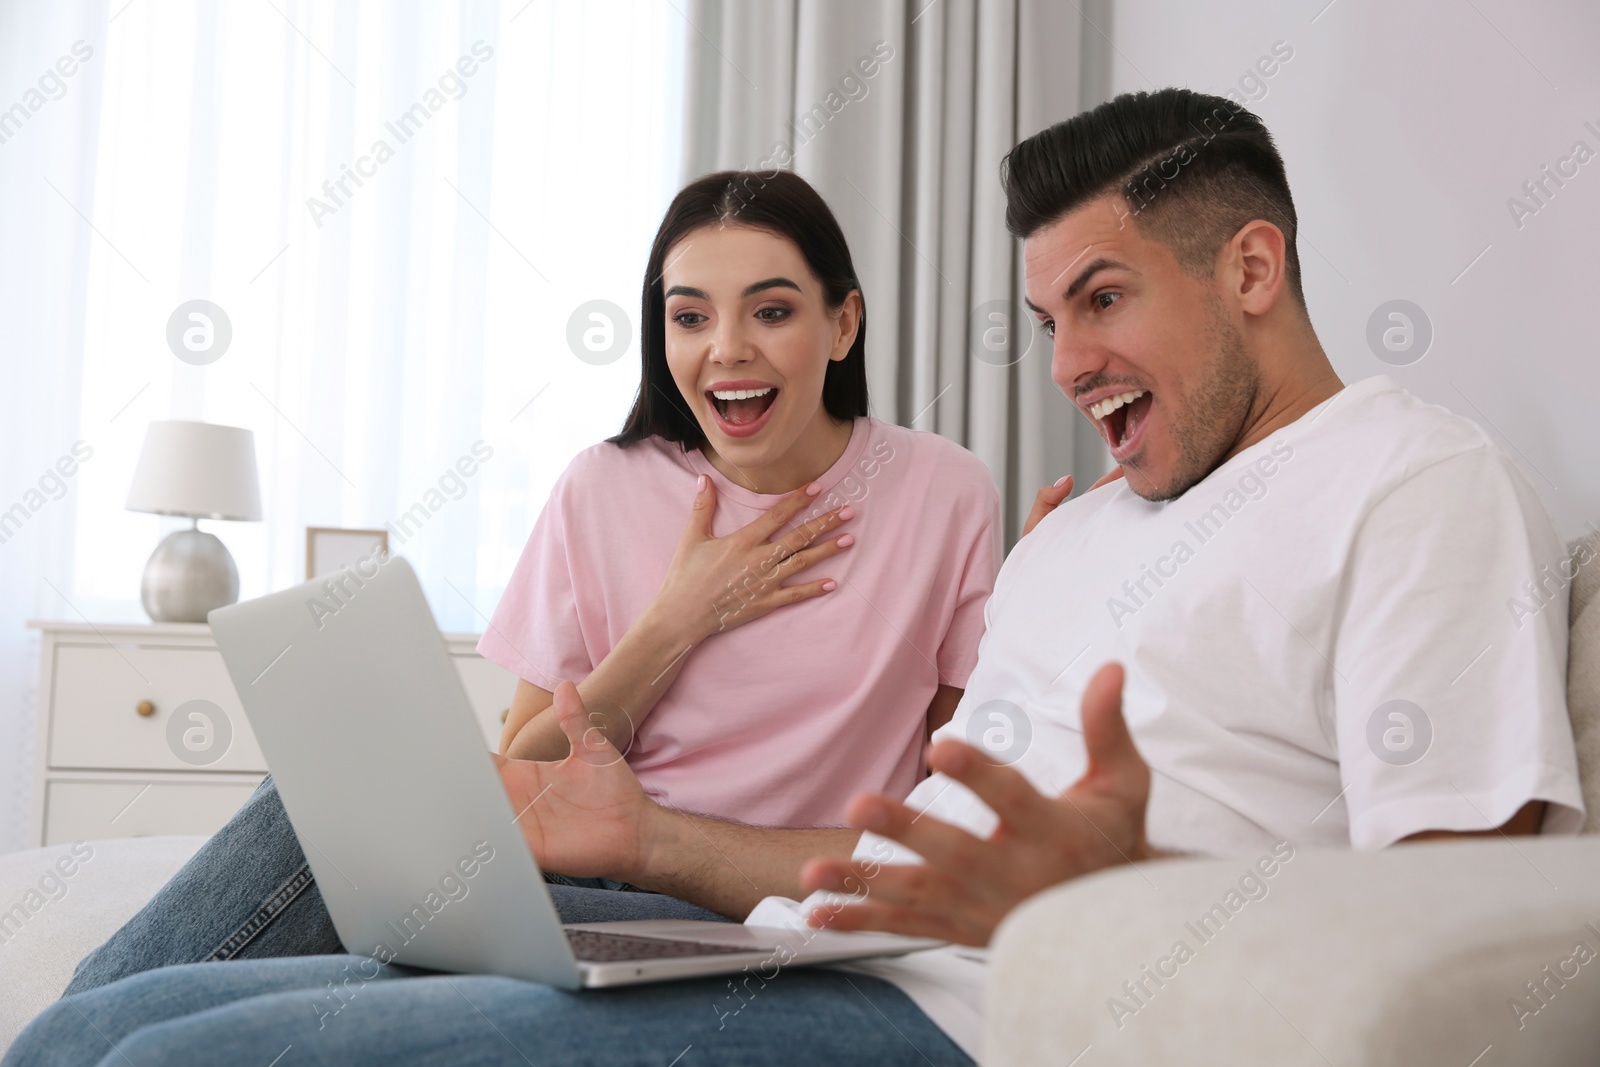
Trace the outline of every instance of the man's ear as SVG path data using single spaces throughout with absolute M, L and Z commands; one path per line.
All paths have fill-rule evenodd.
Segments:
M 1278 300 L 1287 283 L 1287 257 L 1286 242 L 1282 231 L 1272 223 L 1258 219 L 1248 223 L 1238 231 L 1229 243 L 1222 267 L 1226 271 L 1225 282 L 1232 289 L 1241 311 L 1251 315 L 1262 315 L 1268 312 Z
M 830 354 L 829 361 L 842 361 L 848 354 L 858 334 L 864 306 L 859 290 L 852 290 L 834 314 L 838 332 L 833 350 Z

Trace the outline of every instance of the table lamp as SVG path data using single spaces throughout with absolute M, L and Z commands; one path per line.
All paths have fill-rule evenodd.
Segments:
M 248 429 L 181 420 L 151 422 L 125 506 L 129 510 L 194 518 L 191 529 L 175 531 L 162 540 L 147 561 L 141 584 L 141 603 L 153 622 L 205 622 L 209 611 L 236 602 L 239 590 L 238 572 L 232 556 L 216 535 L 198 529 L 199 518 L 258 521 L 262 518 L 253 433 Z

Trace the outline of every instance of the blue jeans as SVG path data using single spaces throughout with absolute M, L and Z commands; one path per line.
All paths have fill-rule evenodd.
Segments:
M 105 1067 L 247 1064 L 282 1067 L 310 1063 L 357 1067 L 400 1064 L 463 1067 L 590 1064 L 691 1067 L 702 1065 L 869 1065 L 873 1067 L 967 1065 L 972 1063 L 901 991 L 877 979 L 823 969 L 784 969 L 765 981 L 755 977 L 699 979 L 575 993 L 504 977 L 424 973 L 356 955 L 247 960 L 225 965 L 195 964 L 147 972 L 59 1001 L 28 1025 L 0 1067 L 100 1064 Z
M 125 926 L 80 962 L 64 995 L 69 996 L 156 968 L 180 964 L 340 953 L 344 951 L 271 777 L 265 780 L 236 815 Z M 549 890 L 562 920 L 569 923 L 638 919 L 724 919 L 720 915 L 668 896 L 643 892 L 613 880 L 568 878 L 551 873 Z
M 968 1064 L 972 1062 L 898 989 L 877 979 L 830 970 L 796 969 L 575 993 L 505 977 L 443 974 L 344 954 L 270 778 L 238 813 L 117 935 L 81 962 L 64 998 L 36 1018 L 12 1045 L 0 1067 L 55 1064 L 167 1064 L 335 1062 L 352 1067 L 368 1064 L 676 1064 Z M 721 918 L 694 905 L 616 883 L 553 877 L 550 891 L 564 922 L 636 918 Z

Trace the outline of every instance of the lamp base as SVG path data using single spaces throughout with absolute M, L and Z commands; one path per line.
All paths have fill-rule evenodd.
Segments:
M 234 560 L 220 539 L 197 528 L 172 532 L 159 543 L 146 564 L 141 585 L 141 599 L 144 609 L 153 621 L 204 623 L 210 610 L 236 603 L 239 591 L 239 577 Z

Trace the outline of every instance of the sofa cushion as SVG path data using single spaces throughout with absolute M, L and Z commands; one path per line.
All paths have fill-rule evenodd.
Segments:
M 1570 590 L 1570 628 L 1567 697 L 1585 806 L 1587 810 L 1583 833 L 1600 832 L 1600 595 L 1600 530 L 1572 543 L 1569 549 L 1569 568 L 1576 567 L 1577 573 Z
M 196 836 L 117 839 L 54 846 L 0 855 L 0 1055 L 33 1017 L 60 997 L 81 957 L 104 942 L 165 884 L 207 839 Z
M 1039 894 L 1010 913 L 997 934 L 990 960 L 984 1064 L 1126 1065 L 1217 1064 L 1283 1067 L 1475 1067 L 1595 1064 L 1600 1032 L 1600 840 L 1566 837 L 1416 843 L 1364 854 L 1329 849 L 1211 861 L 1173 860 L 1103 871 Z

